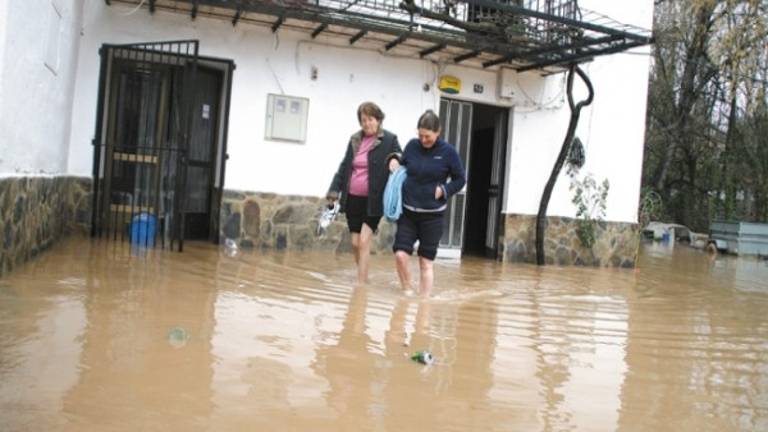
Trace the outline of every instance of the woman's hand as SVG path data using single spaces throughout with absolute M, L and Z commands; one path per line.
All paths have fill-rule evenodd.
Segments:
M 338 192 L 328 192 L 326 196 L 327 203 L 330 207 L 331 206 L 336 202 L 339 200 L 339 196 Z
M 392 158 L 389 162 L 389 168 L 390 172 L 394 172 L 395 171 L 400 167 L 400 163 L 399 162 L 396 158 Z
M 435 199 L 438 200 L 442 199 L 444 195 L 444 192 L 442 186 L 438 185 L 436 188 L 435 193 Z

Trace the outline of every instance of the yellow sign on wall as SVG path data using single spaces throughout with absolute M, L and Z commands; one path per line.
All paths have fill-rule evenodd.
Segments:
M 440 76 L 439 89 L 443 92 L 450 94 L 458 94 L 461 90 L 461 80 L 457 77 L 452 76 L 448 75 Z

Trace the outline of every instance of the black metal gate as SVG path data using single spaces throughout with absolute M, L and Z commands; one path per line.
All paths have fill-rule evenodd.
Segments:
M 132 246 L 169 248 L 183 251 L 184 229 L 184 209 L 187 192 L 187 173 L 193 96 L 192 87 L 197 75 L 199 42 L 195 40 L 185 40 L 121 45 L 103 45 L 100 51 L 101 65 L 93 161 L 94 192 L 91 236 L 129 242 Z

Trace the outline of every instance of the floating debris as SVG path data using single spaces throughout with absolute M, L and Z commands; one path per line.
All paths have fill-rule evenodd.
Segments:
M 169 344 L 175 348 L 180 348 L 184 346 L 190 338 L 189 334 L 184 328 L 180 327 L 175 327 L 169 330 L 167 337 Z
M 411 359 L 425 365 L 430 365 L 434 363 L 434 358 L 430 352 L 425 350 L 426 351 L 419 351 L 415 353 L 411 356 Z

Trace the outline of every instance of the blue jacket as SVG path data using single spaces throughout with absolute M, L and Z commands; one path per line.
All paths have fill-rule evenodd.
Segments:
M 464 168 L 461 160 L 453 146 L 440 139 L 429 149 L 424 148 L 418 139 L 413 138 L 406 146 L 401 158 L 401 164 L 407 169 L 407 177 L 403 185 L 402 193 L 403 197 L 403 206 L 407 209 L 418 212 L 443 212 L 447 207 L 448 199 L 463 188 L 466 182 Z M 443 197 L 439 200 L 435 200 L 435 191 L 438 186 L 442 187 L 444 192 Z

